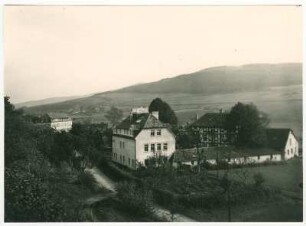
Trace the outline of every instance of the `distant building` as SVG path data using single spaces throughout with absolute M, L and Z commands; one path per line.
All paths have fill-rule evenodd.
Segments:
M 176 167 L 182 165 L 197 166 L 200 159 L 203 163 L 205 161 L 213 165 L 217 164 L 217 161 L 221 162 L 222 161 L 227 162 L 230 164 L 249 164 L 253 163 L 253 164 L 266 162 L 270 162 L 281 161 L 282 157 L 281 153 L 275 150 L 266 148 L 264 149 L 238 149 L 234 147 L 229 146 L 225 147 L 206 147 L 198 149 L 194 148 L 192 149 L 188 149 L 178 150 L 174 153 L 173 158 L 173 165 Z M 203 157 L 199 158 L 199 152 L 202 152 L 201 156 Z
M 50 125 L 51 127 L 52 128 L 58 131 L 65 131 L 67 132 L 71 130 L 72 128 L 72 119 L 69 117 L 62 117 L 60 118 L 52 118 L 51 121 Z
M 168 125 L 160 121 L 158 112 L 149 113 L 147 108 L 132 109 L 132 110 L 129 116 L 113 129 L 113 139 L 112 160 L 131 169 L 136 169 L 140 165 L 148 165 L 148 158 L 155 156 L 164 156 L 168 158 L 175 152 L 175 137 Z
M 231 164 L 245 164 L 269 162 L 273 162 L 291 159 L 299 154 L 298 152 L 299 148 L 298 142 L 292 130 L 290 129 L 279 129 L 275 128 L 273 129 L 266 129 L 267 137 L 268 142 L 267 147 L 263 148 L 252 149 L 248 148 L 237 148 L 232 146 L 216 147 L 205 147 L 188 149 L 184 149 L 178 150 L 174 153 L 173 158 L 173 162 L 174 166 L 182 165 L 197 166 L 199 160 L 206 161 L 211 164 L 216 164 L 217 161 L 225 161 Z M 199 158 L 199 153 L 202 152 L 202 156 L 203 157 Z
M 222 113 L 222 110 L 220 110 L 220 113 L 207 113 L 205 114 L 193 123 L 190 126 L 190 127 L 199 140 L 199 145 L 203 147 L 221 147 L 230 145 L 230 142 L 228 140 L 228 133 L 226 129 L 225 128 L 225 122 L 227 114 L 228 113 Z

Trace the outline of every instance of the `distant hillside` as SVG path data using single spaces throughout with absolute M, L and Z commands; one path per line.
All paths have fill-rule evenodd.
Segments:
M 80 98 L 80 96 L 70 96 L 68 97 L 57 97 L 42 99 L 43 100 L 30 101 L 19 103 L 14 104 L 16 108 L 27 107 L 31 107 L 40 105 L 44 105 L 49 104 L 61 102 L 78 98 Z
M 208 95 L 220 93 L 228 93 L 264 89 L 268 87 L 283 86 L 302 84 L 302 64 L 298 63 L 293 63 L 291 64 L 258 64 L 246 65 L 235 67 L 224 66 L 220 67 L 208 68 L 194 73 L 182 75 L 172 78 L 165 79 L 155 82 L 127 87 L 113 92 L 136 93 L 189 93 L 206 94 Z M 103 95 L 103 93 L 95 95 Z
M 149 105 L 153 98 L 159 97 L 169 103 L 176 113 L 180 122 L 183 123 L 194 119 L 196 114 L 200 116 L 207 112 L 218 112 L 219 109 L 228 110 L 239 101 L 247 103 L 252 102 L 258 106 L 261 110 L 269 114 L 271 121 L 271 125 L 278 127 L 286 127 L 293 128 L 299 136 L 302 134 L 302 64 L 298 63 L 292 64 L 262 64 L 246 65 L 238 67 L 220 67 L 210 68 L 197 72 L 166 79 L 156 82 L 132 86 L 121 89 L 57 103 L 43 105 L 26 108 L 25 111 L 31 113 L 65 113 L 77 120 L 91 122 L 107 122 L 104 116 L 106 111 L 113 105 L 123 110 L 125 116 L 130 111 L 132 107 Z

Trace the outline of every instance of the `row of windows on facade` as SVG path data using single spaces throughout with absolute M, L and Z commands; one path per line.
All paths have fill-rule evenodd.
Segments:
M 127 158 L 128 161 L 127 162 L 129 166 L 135 167 L 136 163 L 134 159 Z M 125 156 L 123 155 L 119 155 L 120 163 L 125 164 Z M 116 160 L 118 160 L 118 156 L 117 153 L 113 153 L 113 158 Z
M 157 129 L 159 130 L 151 130 L 151 136 L 155 136 L 156 133 L 157 136 L 161 136 L 161 129 Z
M 150 150 L 153 152 L 155 152 L 155 150 L 160 151 L 162 150 L 162 144 L 160 143 L 156 143 L 158 144 L 144 144 L 144 151 L 147 152 L 149 151 L 149 147 L 150 145 Z M 168 143 L 163 143 L 163 151 L 167 151 L 168 149 Z
M 133 134 L 132 130 L 118 129 L 116 129 L 116 133 L 119 134 L 129 135 L 133 135 Z M 154 135 L 161 136 L 161 129 L 157 129 L 159 130 L 151 130 L 151 133 L 150 131 L 151 136 L 156 136 Z
M 290 150 L 288 148 L 287 153 L 288 156 L 290 154 Z M 293 154 L 293 148 L 291 148 L 291 154 Z M 297 147 L 295 147 L 295 152 L 297 152 Z M 291 140 L 290 139 L 290 141 L 291 141 Z
M 133 131 L 132 130 L 120 129 L 116 129 L 116 133 L 119 134 L 129 135 L 133 135 Z

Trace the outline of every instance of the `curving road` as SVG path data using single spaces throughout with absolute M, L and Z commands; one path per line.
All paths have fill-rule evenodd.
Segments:
M 104 188 L 112 192 L 112 195 L 115 195 L 117 193 L 115 183 L 96 167 L 91 168 L 91 169 L 87 168 L 84 170 L 92 174 L 96 180 L 99 186 Z M 196 221 L 183 215 L 178 213 L 173 215 L 173 218 L 170 211 L 161 207 L 157 205 L 154 206 L 154 211 L 157 217 L 161 219 L 164 219 L 171 222 L 171 221 L 178 222 L 194 222 Z M 92 204 L 96 202 L 100 201 L 106 198 L 105 195 L 98 195 L 87 200 L 88 203 Z

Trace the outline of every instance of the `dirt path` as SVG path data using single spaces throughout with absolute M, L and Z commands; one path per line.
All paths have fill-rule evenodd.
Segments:
M 96 180 L 99 186 L 105 188 L 110 191 L 116 193 L 115 184 L 112 180 L 103 174 L 98 168 L 94 167 L 90 169 L 88 168 L 87 168 L 84 170 L 92 174 Z
M 91 168 L 93 169 L 84 169 L 93 175 L 99 185 L 100 186 L 107 189 L 113 193 L 114 194 L 116 194 L 116 187 L 115 183 L 96 167 Z M 172 221 L 172 216 L 169 210 L 163 208 L 157 205 L 154 206 L 156 216 L 161 219 L 165 219 L 168 221 Z M 192 219 L 185 216 L 181 214 L 174 214 L 173 217 L 173 221 L 178 222 L 194 222 L 196 221 Z M 96 201 L 98 201 L 102 200 L 106 197 L 102 195 L 103 196 L 92 197 L 90 201 L 89 199 L 88 202 L 93 203 Z

